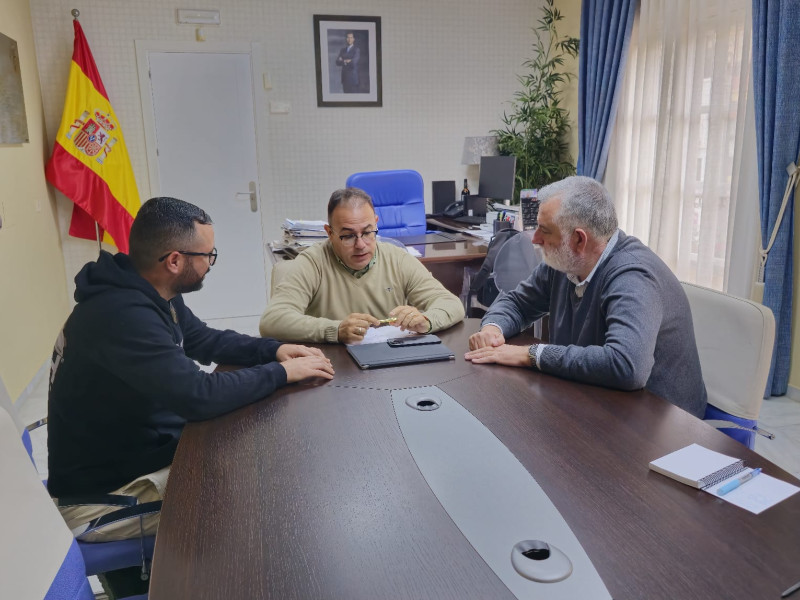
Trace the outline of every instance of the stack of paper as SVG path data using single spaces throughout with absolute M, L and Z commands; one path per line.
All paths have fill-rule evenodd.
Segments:
M 282 227 L 284 231 L 284 244 L 292 246 L 309 246 L 328 238 L 324 229 L 325 221 L 303 220 L 290 219 L 286 218 Z

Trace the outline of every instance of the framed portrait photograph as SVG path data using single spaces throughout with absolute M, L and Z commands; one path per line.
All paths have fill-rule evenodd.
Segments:
M 314 15 L 314 26 L 317 96 L 317 105 L 323 107 L 382 106 L 381 43 L 381 17 L 325 15 Z

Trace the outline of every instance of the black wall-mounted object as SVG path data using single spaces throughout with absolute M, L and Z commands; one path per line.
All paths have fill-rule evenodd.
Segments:
M 456 181 L 432 181 L 432 214 L 437 215 L 441 215 L 448 206 L 456 201 Z

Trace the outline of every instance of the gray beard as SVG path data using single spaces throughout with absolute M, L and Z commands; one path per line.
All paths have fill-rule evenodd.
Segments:
M 556 270 L 569 275 L 578 275 L 583 269 L 584 261 L 573 253 L 569 247 L 566 238 L 558 248 L 548 251 L 543 246 L 544 261 L 547 265 Z

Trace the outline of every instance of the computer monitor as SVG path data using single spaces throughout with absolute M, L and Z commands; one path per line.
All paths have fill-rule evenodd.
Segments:
M 456 201 L 456 181 L 432 181 L 432 207 L 434 215 L 441 215 L 447 207 Z
M 504 200 L 513 198 L 514 191 L 516 156 L 482 156 L 480 166 L 478 195 L 484 198 L 496 200 Z

